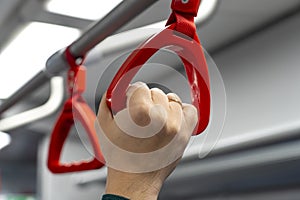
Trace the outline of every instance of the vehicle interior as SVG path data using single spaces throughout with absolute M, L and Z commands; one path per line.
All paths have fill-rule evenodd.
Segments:
M 212 108 L 209 127 L 201 134 L 192 138 L 179 165 L 165 183 L 158 199 L 189 200 L 300 200 L 300 11 L 300 0 L 202 0 L 195 22 L 208 65 L 211 84 Z M 83 65 L 87 68 L 86 89 L 83 96 L 89 106 L 97 114 L 100 101 L 119 67 L 129 54 L 150 36 L 164 29 L 166 21 L 171 13 L 171 0 L 153 0 L 146 6 L 146 1 L 132 0 L 112 0 L 108 1 L 86 0 L 0 0 L 0 200 L 22 199 L 61 200 L 100 199 L 105 190 L 106 166 L 100 169 L 74 173 L 52 174 L 47 167 L 48 150 L 52 130 L 64 103 L 68 96 L 67 85 L 68 75 L 66 69 L 50 68 L 60 51 L 76 41 L 87 39 L 89 31 L 101 24 L 103 36 L 88 52 Z M 176 92 L 184 102 L 191 102 L 189 88 L 182 64 L 174 54 L 166 50 L 162 50 L 151 58 L 157 65 L 148 68 L 144 67 L 136 77 L 134 81 L 142 81 L 153 87 L 161 87 L 162 90 Z M 75 123 L 63 149 L 62 160 L 66 162 L 88 158 L 93 154 L 89 141 L 80 123 Z M 123 8 L 123 13 L 119 12 Z

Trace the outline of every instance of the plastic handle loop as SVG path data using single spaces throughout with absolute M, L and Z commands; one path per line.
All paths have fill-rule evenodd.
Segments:
M 181 59 L 184 65 L 190 87 L 192 103 L 198 110 L 198 124 L 193 133 L 195 135 L 202 133 L 206 128 L 209 122 L 210 114 L 210 88 L 208 68 L 206 61 L 200 42 L 196 33 L 196 27 L 194 23 L 194 18 L 197 14 L 198 8 L 200 4 L 200 0 L 173 0 L 172 5 L 173 12 L 170 17 L 167 24 L 167 25 L 171 25 L 161 32 L 153 36 L 141 45 L 135 50 L 132 53 L 122 65 L 112 81 L 108 89 L 106 98 L 107 104 L 111 108 L 112 113 L 116 113 L 126 107 L 126 90 L 133 78 L 150 57 L 154 55 L 160 48 L 166 48 L 175 52 Z
M 83 66 L 71 66 L 68 75 L 68 88 L 70 92 L 70 96 L 65 103 L 62 111 L 58 119 L 52 132 L 48 156 L 48 167 L 51 172 L 56 173 L 65 173 L 74 172 L 97 169 L 101 168 L 104 164 L 98 160 L 104 160 L 102 155 L 98 141 L 94 124 L 96 117 L 94 113 L 87 104 L 81 96 L 85 89 L 85 82 L 86 71 Z M 67 164 L 60 163 L 60 159 L 62 152 L 62 150 L 68 135 L 73 125 L 75 120 L 79 121 L 85 129 L 91 143 L 95 156 L 92 160 L 88 161 L 75 162 Z

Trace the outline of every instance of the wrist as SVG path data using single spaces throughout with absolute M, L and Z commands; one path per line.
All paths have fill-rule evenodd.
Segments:
M 122 196 L 131 200 L 156 200 L 157 198 L 163 182 L 158 178 L 156 173 L 144 173 L 140 174 L 130 173 L 123 172 L 108 168 L 108 171 L 106 187 L 106 194 L 113 194 L 117 195 Z

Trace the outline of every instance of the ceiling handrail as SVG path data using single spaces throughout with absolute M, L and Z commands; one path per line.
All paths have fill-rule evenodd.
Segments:
M 97 22 L 86 31 L 76 40 L 69 46 L 70 52 L 76 59 L 80 58 L 84 56 L 92 49 L 98 44 L 121 28 L 123 26 L 136 17 L 145 10 L 159 0 L 149 0 L 145 1 L 137 0 L 127 0 L 122 2 L 103 18 Z M 47 82 L 48 82 L 50 77 L 57 76 L 61 72 L 65 71 L 70 68 L 67 61 L 65 58 L 65 50 L 67 49 L 62 49 L 53 54 L 46 62 L 46 67 L 38 73 L 22 87 L 18 90 L 5 101 L 0 107 L 0 115 L 20 101 L 26 96 L 34 92 L 38 88 Z

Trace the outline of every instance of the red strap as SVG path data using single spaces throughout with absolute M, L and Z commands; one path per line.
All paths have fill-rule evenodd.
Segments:
M 198 109 L 198 124 L 193 134 L 196 135 L 202 133 L 206 128 L 209 122 L 210 114 L 210 88 L 208 68 L 207 65 L 200 41 L 196 33 L 196 27 L 194 23 L 194 18 L 197 14 L 198 9 L 200 4 L 200 0 L 173 0 L 172 5 L 173 11 L 167 23 L 170 26 L 161 32 L 154 35 L 142 44 L 128 56 L 113 79 L 107 91 L 106 98 L 107 104 L 113 114 L 114 114 L 125 108 L 126 104 L 126 90 L 131 81 L 141 68 L 159 49 L 166 48 L 176 53 L 182 60 L 185 68 L 191 91 L 192 104 Z M 179 36 L 173 29 L 192 38 L 192 40 L 190 40 L 185 37 Z
M 77 64 L 77 60 L 79 59 L 75 59 L 72 55 L 70 51 L 70 47 L 67 47 L 65 54 L 66 59 L 70 67 L 69 71 L 68 72 L 68 87 L 70 95 L 71 96 L 73 96 L 75 94 L 81 94 L 85 91 L 86 85 L 86 78 L 85 67 L 82 66 L 83 61 L 84 63 L 84 58 L 81 59 Z
M 76 59 L 71 55 L 69 47 L 68 47 L 65 52 L 67 62 L 69 63 L 70 67 L 68 74 L 68 88 L 70 93 L 70 97 L 68 99 L 65 103 L 63 110 L 58 119 L 53 130 L 51 137 L 48 158 L 48 168 L 54 173 L 64 173 L 80 171 L 97 169 L 102 167 L 105 164 L 100 162 L 105 160 L 104 159 L 101 152 L 97 137 L 96 131 L 94 125 L 96 118 L 94 113 L 87 104 L 81 95 L 85 90 L 86 76 L 86 72 L 85 67 L 81 65 L 83 61 L 83 58 L 80 64 L 76 63 Z M 60 159 L 62 151 L 64 145 L 71 128 L 74 124 L 75 118 L 82 124 L 85 129 L 93 148 L 96 157 L 89 161 L 84 161 L 65 164 L 60 163 Z
M 201 1 L 202 0 L 173 0 L 172 3 L 171 8 L 173 11 L 180 12 L 192 15 L 195 17 L 197 16 L 198 11 Z
M 166 25 L 168 25 L 175 24 L 174 29 L 175 30 L 188 36 L 191 38 L 195 38 L 196 34 L 196 27 L 194 23 L 194 18 L 195 16 L 196 18 L 199 7 L 201 1 L 199 0 L 173 0 L 171 8 L 173 10 L 171 15 L 168 20 Z
M 72 54 L 70 50 L 70 46 L 68 46 L 65 51 L 65 53 L 66 59 L 71 68 L 74 67 L 81 65 L 82 65 L 85 59 L 85 57 L 77 58 L 75 58 Z

